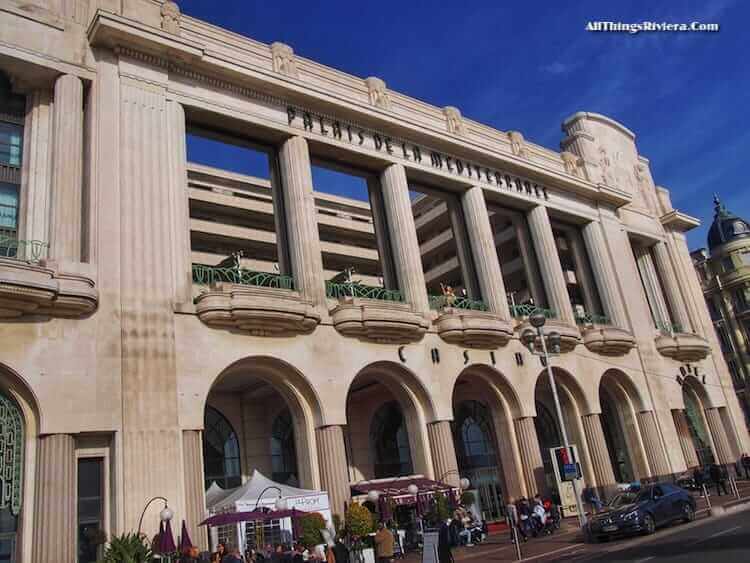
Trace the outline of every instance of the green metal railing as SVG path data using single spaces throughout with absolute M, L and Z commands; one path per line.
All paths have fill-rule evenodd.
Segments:
M 542 313 L 547 319 L 557 318 L 556 310 L 538 307 L 532 304 L 522 304 L 520 305 L 512 305 L 510 308 L 512 316 L 518 318 L 527 317 L 535 313 Z
M 219 282 L 225 282 L 244 285 L 273 288 L 288 289 L 295 289 L 293 277 L 272 273 L 258 272 L 242 268 L 223 268 L 193 264 L 192 271 L 192 278 L 195 283 L 203 285 L 210 285 Z
M 455 296 L 451 297 L 443 295 L 428 295 L 429 303 L 431 309 L 438 310 L 447 307 L 469 310 L 488 311 L 489 309 L 486 303 L 480 300 L 474 300 L 467 297 L 461 297 Z
M 337 299 L 348 297 L 353 297 L 398 302 L 404 302 L 403 294 L 397 290 L 393 290 L 380 287 L 368 286 L 357 282 L 349 283 L 350 282 L 337 283 L 326 280 L 326 293 L 327 297 Z
M 681 325 L 677 323 L 671 323 L 663 321 L 656 321 L 656 328 L 662 332 L 668 334 L 680 333 L 684 330 Z
M 47 242 L 36 240 L 27 240 L 17 239 L 14 233 L 0 232 L 0 257 L 11 258 L 33 262 L 37 262 L 44 257 L 49 246 Z
M 576 315 L 576 323 L 579 325 L 607 325 L 611 324 L 609 317 L 607 315 L 603 315 L 591 313 L 580 313 Z

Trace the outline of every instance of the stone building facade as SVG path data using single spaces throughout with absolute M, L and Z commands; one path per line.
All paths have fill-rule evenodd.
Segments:
M 707 247 L 694 250 L 691 255 L 717 335 L 721 350 L 727 363 L 732 382 L 745 415 L 746 424 L 750 427 L 750 394 L 747 389 L 750 378 L 750 223 L 729 211 L 715 196 L 715 214 L 707 235 Z
M 683 234 L 698 222 L 673 208 L 667 190 L 654 184 L 647 158 L 638 153 L 633 132 L 605 116 L 579 112 L 564 121 L 561 153 L 535 145 L 517 131 L 501 132 L 464 117 L 457 108 L 436 108 L 389 89 L 381 78 L 361 79 L 297 56 L 289 45 L 259 43 L 181 14 L 175 3 L 150 0 L 6 1 L 0 9 L 0 429 L 6 453 L 2 461 L 0 549 L 7 560 L 39 563 L 91 560 L 92 529 L 112 534 L 136 530 L 145 503 L 162 495 L 201 545 L 207 481 L 235 487 L 257 469 L 279 480 L 329 491 L 334 512 L 341 514 L 357 481 L 413 474 L 454 482 L 468 474 L 491 512 L 499 499 L 533 494 L 550 486 L 549 448 L 560 440 L 542 364 L 518 341 L 531 309 L 542 308 L 562 338 L 562 353 L 552 360 L 571 439 L 579 448 L 586 485 L 605 490 L 618 480 L 660 478 L 712 459 L 726 464 L 750 448 L 740 408 Z M 199 161 L 213 142 L 227 150 L 225 164 Z M 144 516 L 144 531 L 154 533 L 160 507 L 155 502 Z M 367 195 L 334 189 L 340 173 Z

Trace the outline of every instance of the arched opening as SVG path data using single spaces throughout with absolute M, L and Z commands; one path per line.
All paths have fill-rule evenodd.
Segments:
M 214 481 L 222 488 L 238 487 L 249 478 L 255 470 L 278 482 L 308 488 L 317 487 L 317 467 L 314 446 L 314 427 L 320 416 L 317 398 L 302 374 L 285 362 L 267 357 L 254 357 L 241 360 L 225 369 L 214 383 L 207 397 L 204 421 L 204 467 L 206 489 Z
M 535 405 L 537 413 L 534 422 L 543 462 L 545 475 L 548 486 L 553 486 L 554 481 L 553 474 L 553 466 L 551 458 L 550 449 L 560 447 L 563 441 L 558 423 L 556 417 L 544 402 L 536 401 Z
M 522 494 L 520 470 L 516 463 L 516 444 L 512 420 L 518 409 L 517 399 L 511 386 L 500 373 L 488 366 L 472 365 L 465 369 L 457 379 L 453 393 L 453 415 L 452 430 L 459 475 L 469 479 L 470 487 L 475 493 L 477 509 L 486 521 L 495 521 L 504 519 L 507 498 L 518 497 Z
M 715 459 L 704 415 L 703 403 L 695 389 L 687 382 L 682 388 L 683 399 L 685 407 L 685 414 L 691 439 L 700 465 L 705 465 L 715 463 Z
M 635 412 L 642 409 L 641 399 L 635 387 L 625 374 L 616 370 L 610 370 L 603 375 L 599 387 L 599 396 L 601 411 L 601 423 L 611 464 L 616 481 L 622 483 L 628 483 L 646 476 L 648 472 L 640 440 L 640 435 Z
M 345 437 L 351 482 L 396 477 L 413 474 L 431 475 L 428 452 L 426 448 L 425 429 L 425 409 L 432 409 L 428 396 L 414 375 L 403 367 L 389 362 L 377 362 L 366 367 L 357 374 L 349 389 L 346 406 L 347 422 Z

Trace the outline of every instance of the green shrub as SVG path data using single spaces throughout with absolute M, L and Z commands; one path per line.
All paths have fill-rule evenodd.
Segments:
M 345 518 L 347 529 L 350 535 L 357 538 L 361 538 L 366 536 L 370 533 L 374 531 L 375 525 L 373 515 L 368 509 L 361 505 L 356 503 L 352 503 L 347 510 Z
M 476 500 L 475 495 L 472 491 L 464 491 L 461 496 L 461 504 L 468 507 L 474 505 Z
M 444 521 L 450 517 L 450 510 L 448 500 L 446 496 L 442 492 L 437 492 L 434 497 L 434 501 L 435 501 L 433 510 L 434 516 L 437 521 Z
M 151 549 L 144 539 L 136 534 L 131 533 L 112 537 L 104 552 L 103 563 L 151 563 L 153 559 L 153 555 Z
M 317 545 L 323 542 L 323 538 L 320 531 L 325 529 L 326 525 L 324 517 L 320 514 L 316 512 L 314 513 L 309 513 L 301 518 L 301 535 L 300 540 L 303 545 L 310 547 Z

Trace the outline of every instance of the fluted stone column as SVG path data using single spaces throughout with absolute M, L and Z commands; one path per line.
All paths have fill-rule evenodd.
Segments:
M 598 414 L 590 414 L 582 417 L 583 426 L 590 455 L 592 469 L 600 491 L 605 492 L 607 497 L 612 487 L 616 482 L 601 422 L 601 416 Z
M 302 296 L 316 305 L 325 306 L 326 300 L 324 275 L 320 241 L 317 225 L 310 160 L 307 142 L 303 137 L 295 136 L 285 141 L 279 151 L 279 160 L 283 190 L 292 270 L 296 286 Z
M 663 241 L 653 245 L 653 255 L 661 279 L 664 285 L 664 289 L 672 312 L 675 318 L 675 322 L 681 325 L 683 331 L 688 332 L 692 331 L 692 324 L 685 305 L 684 298 L 677 281 L 674 268 L 666 245 Z
M 171 239 L 174 287 L 174 300 L 178 303 L 192 302 L 192 283 L 189 212 L 187 188 L 185 113 L 181 104 L 174 101 L 167 101 L 166 106 L 169 149 L 170 184 L 168 188 L 170 200 L 169 211 L 172 215 L 172 235 Z
M 665 300 L 660 281 L 649 248 L 642 246 L 634 246 L 633 248 L 638 268 L 652 313 L 656 321 L 667 325 L 671 324 L 671 318 L 669 309 Z
M 670 474 L 671 470 L 663 447 L 659 435 L 655 415 L 653 411 L 642 411 L 638 413 L 637 417 L 649 466 L 651 471 L 651 476 L 657 477 L 662 477 Z
M 322 488 L 328 492 L 332 514 L 338 514 L 343 520 L 346 503 L 351 499 L 349 477 L 345 447 L 343 430 L 342 426 L 335 425 L 316 428 L 316 436 L 321 483 Z
M 533 208 L 528 214 L 528 221 L 532 237 L 540 265 L 541 274 L 550 306 L 556 311 L 559 320 L 572 325 L 576 324 L 560 260 L 546 207 L 540 205 Z
M 531 295 L 535 303 L 541 306 L 546 304 L 546 298 L 533 245 L 529 237 L 529 233 L 521 215 L 515 215 L 512 220 L 514 230 L 521 255 L 527 280 Z
M 388 218 L 388 225 L 391 238 L 391 244 L 400 288 L 404 295 L 406 301 L 412 305 L 417 312 L 429 312 L 429 307 L 424 275 L 409 194 L 409 189 L 404 167 L 399 164 L 390 164 L 381 174 L 380 178 L 383 197 Z
M 39 437 L 37 444 L 36 472 L 34 512 L 34 527 L 28 532 L 33 534 L 33 563 L 74 563 L 76 559 L 76 471 L 75 442 L 73 436 L 66 434 L 57 434 Z
M 542 457 L 533 417 L 522 417 L 514 420 L 514 424 L 518 443 L 524 480 L 526 488 L 526 496 L 530 497 L 542 491 L 546 487 Z
M 83 140 L 83 85 L 78 77 L 71 75 L 62 75 L 55 82 L 53 112 L 52 161 L 52 177 L 51 198 L 52 202 L 50 256 L 56 260 L 81 261 L 82 220 Z
M 736 460 L 732 457 L 731 449 L 727 435 L 727 431 L 724 425 L 718 408 L 708 408 L 704 410 L 715 449 L 718 462 L 722 464 L 732 463 Z
M 583 237 L 590 259 L 590 263 L 595 275 L 604 311 L 614 326 L 621 328 L 628 329 L 629 325 L 623 299 L 619 289 L 611 257 L 608 251 L 601 224 L 597 222 L 590 222 L 582 230 Z
M 183 458 L 185 493 L 185 519 L 192 542 L 203 551 L 208 549 L 208 539 L 205 527 L 198 527 L 206 515 L 206 507 L 203 462 L 202 431 L 198 430 L 184 430 L 182 434 L 183 438 Z
M 494 238 L 485 200 L 481 187 L 475 186 L 465 191 L 462 197 L 462 203 L 466 225 L 471 245 L 475 268 L 483 300 L 488 306 L 490 311 L 506 319 L 511 318 L 501 269 L 494 243 Z
M 672 412 L 676 430 L 687 468 L 691 468 L 697 466 L 699 462 L 696 452 L 685 413 L 684 409 L 675 409 Z
M 452 434 L 449 421 L 437 421 L 427 425 L 428 434 L 434 469 L 435 479 L 440 479 L 444 476 L 443 481 L 453 486 L 458 486 L 460 479 Z

